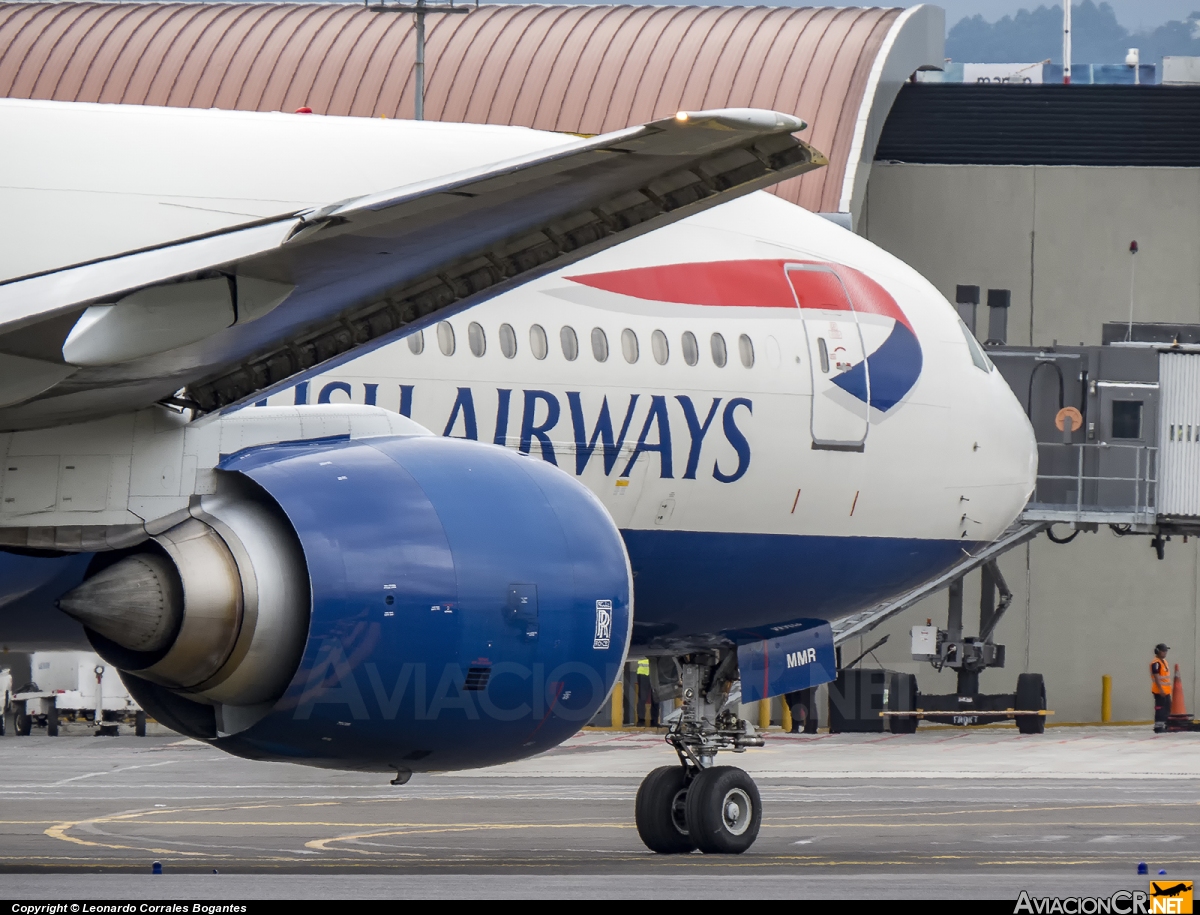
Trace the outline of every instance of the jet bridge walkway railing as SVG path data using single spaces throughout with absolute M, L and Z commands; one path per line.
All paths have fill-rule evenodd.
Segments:
M 1113 524 L 1150 527 L 1157 523 L 1158 448 L 1141 444 L 1040 442 L 1039 447 L 1039 470 L 1035 492 L 1022 515 L 1023 520 L 1081 524 Z
M 1007 530 L 1001 537 L 972 554 L 964 555 L 963 559 L 940 575 L 917 586 L 897 597 L 842 619 L 832 625 L 835 646 L 855 637 L 861 636 L 922 600 L 947 587 L 955 581 L 1002 554 L 1028 541 L 1050 526 L 1051 521 L 1022 518 Z

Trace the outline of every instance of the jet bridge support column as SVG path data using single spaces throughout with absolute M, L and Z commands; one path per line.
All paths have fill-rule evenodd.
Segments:
M 911 733 L 920 718 L 953 724 L 979 724 L 1014 718 L 1024 733 L 1038 733 L 1044 728 L 1045 696 L 1043 680 L 1040 674 L 1019 674 L 1016 693 L 993 695 L 979 694 L 979 674 L 988 667 L 1004 667 L 1004 646 L 995 644 L 992 636 L 1013 598 L 995 562 L 1000 555 L 1027 542 L 1050 526 L 1047 520 L 1022 518 L 992 543 L 965 557 L 952 568 L 893 599 L 835 624 L 834 641 L 836 646 L 873 630 L 877 626 L 943 589 L 949 589 L 946 628 L 940 629 L 930 624 L 912 628 L 912 652 L 914 660 L 929 660 L 938 671 L 948 666 L 957 673 L 957 689 L 954 695 L 938 696 L 914 693 L 896 697 L 896 689 L 883 714 L 892 733 Z M 963 579 L 976 568 L 982 570 L 979 635 L 971 638 L 963 635 Z M 877 711 L 872 730 L 878 730 Z M 844 730 L 867 730 L 845 726 Z
M 993 642 L 994 630 L 1012 601 L 1013 597 L 993 557 L 980 565 L 981 588 L 978 636 L 968 637 L 963 634 L 963 585 L 965 574 L 949 584 L 946 628 L 939 630 L 929 626 L 912 628 L 913 656 L 915 660 L 928 660 L 936 669 L 951 668 L 957 675 L 957 693 L 949 695 L 917 694 L 918 715 L 928 720 L 955 725 L 976 725 L 1015 718 L 1022 733 L 1039 733 L 1044 730 L 1045 694 L 1041 674 L 1020 674 L 1016 693 L 986 694 L 979 692 L 979 675 L 988 668 L 1005 666 L 1005 646 Z

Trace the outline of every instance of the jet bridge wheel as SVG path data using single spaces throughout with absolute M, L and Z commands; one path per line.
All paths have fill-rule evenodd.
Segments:
M 697 847 L 689 835 L 686 823 L 686 807 L 691 773 L 681 765 L 671 765 L 658 768 L 649 773 L 638 788 L 635 805 L 635 821 L 639 835 L 649 850 L 662 854 L 687 854 Z
M 893 686 L 889 694 L 889 711 L 915 711 L 918 706 L 918 692 L 915 674 L 896 673 Z M 911 734 L 916 732 L 919 721 L 916 715 L 910 716 L 895 716 L 890 718 L 887 726 L 893 734 Z
M 1015 703 L 1017 710 L 1046 710 L 1046 694 L 1043 675 L 1026 673 L 1018 675 Z M 1024 734 L 1044 734 L 1046 718 L 1042 715 L 1028 715 L 1015 717 L 1019 733 Z
M 737 767 L 715 766 L 704 770 L 697 774 L 687 793 L 686 819 L 689 836 L 703 853 L 741 854 L 754 843 L 761 825 L 762 813 L 760 794 L 754 781 L 747 773 Z

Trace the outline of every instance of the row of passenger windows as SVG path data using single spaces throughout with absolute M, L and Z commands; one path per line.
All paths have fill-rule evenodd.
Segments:
M 575 361 L 580 355 L 580 342 L 575 330 L 569 326 L 563 326 L 558 335 L 560 348 L 566 361 Z M 550 347 L 546 330 L 535 323 L 529 329 L 529 348 L 535 359 L 542 360 L 548 356 Z M 483 325 L 472 321 L 467 327 L 467 344 L 473 356 L 482 357 L 487 351 L 487 338 Z M 636 363 L 641 356 L 638 335 L 627 327 L 620 333 L 620 352 L 627 363 Z M 654 330 L 649 338 L 652 357 L 660 365 L 668 364 L 671 348 L 667 335 L 662 330 Z M 597 362 L 606 362 L 610 354 L 609 338 L 602 328 L 596 327 L 590 331 L 590 344 L 593 357 Z M 499 326 L 498 336 L 501 353 L 510 360 L 518 354 L 518 337 L 513 327 L 506 323 Z M 695 366 L 700 359 L 700 347 L 696 335 L 686 330 L 680 337 L 680 350 L 686 365 Z M 456 352 L 456 334 L 450 322 L 440 322 L 436 327 L 436 336 L 439 349 L 447 357 Z M 719 367 L 725 366 L 729 357 L 726 341 L 721 333 L 713 333 L 708 341 L 712 362 Z M 742 365 L 750 369 L 756 361 L 752 339 L 743 333 L 738 339 L 738 352 Z M 418 331 L 407 338 L 411 353 L 418 355 L 424 351 L 425 344 L 424 331 Z

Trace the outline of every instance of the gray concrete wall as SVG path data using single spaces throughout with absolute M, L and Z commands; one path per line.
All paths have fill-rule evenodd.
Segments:
M 1200 169 L 891 165 L 877 163 L 872 172 L 860 232 L 918 269 L 951 299 L 958 283 L 1013 290 L 1008 341 L 1019 344 L 1100 343 L 1101 323 L 1129 318 L 1131 274 L 1130 240 L 1138 241 L 1133 287 L 1135 320 L 1200 323 Z M 1154 644 L 1163 640 L 1174 647 L 1169 659 L 1180 664 L 1189 710 L 1195 712 L 1200 656 L 1197 627 L 1200 616 L 1200 551 L 1196 542 L 1171 541 L 1160 563 L 1144 537 L 1118 538 L 1105 529 L 1060 547 L 1042 537 L 1002 558 L 1001 569 L 1016 597 L 995 638 L 1007 646 L 1007 667 L 983 674 L 980 688 L 993 692 L 1013 690 L 1018 672 L 1043 672 L 1054 722 L 1099 721 L 1102 674 L 1112 675 L 1114 720 L 1147 720 L 1152 716 L 1148 669 Z M 908 629 L 928 619 L 945 626 L 946 597 L 943 592 L 866 637 L 865 645 L 887 632 L 892 638 L 876 655 L 883 666 L 918 673 L 921 691 L 953 693 L 955 676 L 910 661 Z M 977 631 L 978 576 L 967 581 L 967 634 Z M 987 326 L 981 307 L 980 329 Z
M 876 163 L 869 184 L 859 233 L 913 265 L 953 301 L 956 283 L 1012 289 L 1009 343 L 1099 343 L 1102 322 L 1128 320 L 1132 271 L 1135 320 L 1200 322 L 1200 170 L 1165 168 L 1100 168 L 1065 166 L 949 166 Z M 1127 251 L 1131 240 L 1138 240 L 1140 251 L 1135 257 Z

